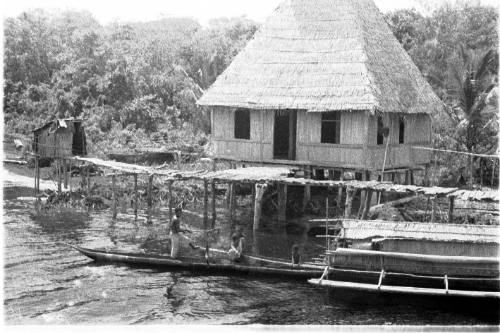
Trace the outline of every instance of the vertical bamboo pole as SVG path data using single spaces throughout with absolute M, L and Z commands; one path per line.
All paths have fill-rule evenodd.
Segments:
M 470 170 L 470 182 L 469 186 L 471 190 L 473 188 L 474 180 L 474 171 L 473 156 L 471 155 L 469 156 Z
M 61 194 L 62 190 L 62 185 L 61 168 L 61 159 L 59 158 L 56 159 L 57 175 L 57 180 L 58 194 Z
M 69 189 L 71 193 L 72 190 L 72 159 L 69 159 Z
M 278 221 L 281 222 L 286 222 L 286 213 L 287 193 L 287 185 L 285 184 L 278 184 Z
M 495 174 L 496 164 L 496 160 L 494 159 L 492 159 L 492 164 L 491 181 L 491 187 L 493 190 L 494 186 Z
M 68 175 L 67 166 L 67 162 L 66 158 L 63 158 L 63 167 L 64 183 L 64 188 L 67 189 L 68 187 Z
M 449 210 L 448 219 L 448 223 L 453 223 L 453 217 L 454 203 L 455 197 L 451 196 L 449 198 Z
M 173 204 L 172 189 L 172 185 L 173 181 L 169 179 L 168 184 L 168 195 L 169 217 L 170 223 L 172 223 L 173 215 Z
M 39 174 L 40 176 L 39 169 L 39 157 L 37 153 L 35 153 L 35 169 L 34 182 L 35 202 L 35 210 L 38 214 L 39 208 L 39 204 L 40 200 L 39 193 Z
M 431 218 L 431 222 L 435 222 L 435 218 L 436 206 L 436 201 L 435 203 L 436 198 L 435 197 L 431 199 L 432 201 L 432 205 Z
M 346 200 L 344 216 L 346 219 L 349 218 L 350 218 L 352 207 L 353 196 L 354 192 L 354 188 L 353 188 L 349 186 L 347 189 L 346 194 Z
M 136 220 L 138 217 L 138 203 L 139 199 L 138 192 L 138 174 L 136 173 L 134 173 L 134 215 Z
M 255 186 L 255 202 L 254 207 L 253 226 L 253 230 L 257 230 L 260 228 L 260 224 L 262 209 L 262 199 L 264 194 L 267 187 L 267 184 L 256 183 Z
M 362 215 L 364 210 L 365 204 L 365 199 L 367 190 L 363 190 L 365 189 L 361 190 L 360 201 L 360 206 L 358 212 L 358 217 L 359 219 Z M 367 173 L 366 171 L 362 171 L 362 181 L 367 181 Z
M 362 215 L 361 214 L 361 219 L 366 220 L 368 217 L 369 212 L 370 208 L 371 200 L 373 192 L 373 190 L 367 190 L 366 196 L 365 199 L 364 209 Z
M 302 207 L 302 211 L 304 212 L 307 206 L 307 205 L 311 198 L 311 186 L 309 185 L 305 185 L 304 188 L 303 203 Z
M 423 186 L 429 186 L 430 182 L 429 184 L 429 164 L 426 164 L 425 167 L 424 173 Z
M 87 165 L 86 168 L 86 178 L 87 192 L 87 196 L 90 197 L 91 184 L 90 181 L 90 165 Z
M 117 204 L 116 185 L 116 177 L 114 173 L 112 176 L 112 215 L 113 219 L 116 219 L 117 215 Z
M 153 184 L 154 176 L 155 175 L 151 174 L 148 179 L 147 200 L 147 207 L 148 205 L 147 212 L 147 223 L 152 223 L 152 216 L 153 196 Z
M 178 150 L 177 149 L 176 154 L 177 167 L 180 171 L 181 167 L 181 159 L 182 155 L 180 154 L 182 154 L 180 150 Z
M 342 201 L 343 186 L 339 186 L 338 189 L 338 195 L 337 200 L 339 208 Z M 340 170 L 340 181 L 343 181 L 344 177 L 344 171 L 342 170 Z
M 230 231 L 233 227 L 233 221 L 234 207 L 235 201 L 234 196 L 235 198 L 234 187 L 234 183 L 230 182 L 228 186 L 228 207 Z
M 203 225 L 205 230 L 209 229 L 208 228 L 208 198 L 209 194 L 208 193 L 208 179 L 204 179 L 204 190 L 203 209 Z
M 328 252 L 330 250 L 329 246 L 329 242 L 330 243 L 328 238 L 329 230 L 329 203 L 328 196 L 327 194 L 326 200 L 326 204 L 325 215 L 326 219 L 325 224 L 325 239 L 326 243 L 325 246 Z
M 215 180 L 212 180 L 211 184 L 212 196 L 212 223 L 211 228 L 214 229 L 215 227 L 217 215 L 216 212 L 216 185 Z

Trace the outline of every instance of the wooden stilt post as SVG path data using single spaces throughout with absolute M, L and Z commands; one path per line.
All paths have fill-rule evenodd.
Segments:
M 304 188 L 303 202 L 302 207 L 302 211 L 304 212 L 311 198 L 311 186 L 309 185 L 305 185 Z
M 181 161 L 182 155 L 180 154 L 182 154 L 180 150 L 178 150 L 176 151 L 176 155 L 177 169 L 179 169 L 180 171 L 181 167 Z
M 35 202 L 35 210 L 38 214 L 39 208 L 40 199 L 39 194 L 39 174 L 40 176 L 39 169 L 39 157 L 37 153 L 35 153 L 35 169 L 34 182 Z
M 354 192 L 354 188 L 350 187 L 348 187 L 346 193 L 346 200 L 344 216 L 346 218 L 350 218 L 352 207 L 353 196 Z
M 215 158 L 213 158 L 212 163 L 212 171 L 216 171 L 217 167 L 217 162 Z
M 278 221 L 281 222 L 286 222 L 286 213 L 287 193 L 287 185 L 285 184 L 278 184 Z
M 148 210 L 147 215 L 147 223 L 152 223 L 152 216 L 153 196 L 153 183 L 154 175 L 150 175 L 148 178 L 147 203 L 148 208 L 146 209 Z
M 367 190 L 361 190 L 360 199 L 360 205 L 357 216 L 358 216 L 359 219 L 362 216 L 366 202 L 365 201 L 366 194 Z M 367 173 L 366 171 L 362 171 L 362 181 L 367 181 Z
M 86 172 L 87 180 L 86 178 L 87 192 L 87 196 L 90 197 L 91 184 L 90 179 L 90 165 L 87 165 L 86 168 Z
M 169 215 L 169 219 L 170 223 L 172 223 L 173 215 L 173 204 L 172 189 L 172 185 L 173 181 L 169 179 L 168 184 L 168 197 Z
M 373 191 L 374 190 L 367 190 L 366 196 L 364 201 L 365 201 L 364 206 L 363 213 L 362 211 L 361 219 L 366 220 L 368 217 Z
M 139 199 L 138 192 L 138 174 L 136 173 L 134 173 L 134 215 L 136 220 L 138 216 L 138 203 Z
M 454 203 L 455 197 L 451 196 L 449 198 L 449 210 L 448 219 L 448 223 L 453 223 L 453 217 Z
M 423 186 L 428 186 L 430 185 L 429 180 L 429 164 L 426 164 L 425 166 L 424 173 Z
M 113 219 L 116 219 L 117 215 L 117 204 L 116 185 L 116 177 L 114 173 L 112 176 L 112 215 Z
M 67 162 L 66 158 L 63 158 L 63 167 L 64 183 L 64 188 L 67 189 L 68 187 L 68 175 L 67 166 Z
M 228 188 L 228 203 L 229 223 L 231 231 L 233 227 L 233 222 L 234 206 L 235 202 L 234 197 L 235 197 L 234 188 L 234 183 L 229 183 Z
M 212 222 L 211 228 L 214 229 L 215 227 L 217 215 L 216 212 L 216 185 L 215 180 L 212 180 L 211 186 L 212 196 L 212 218 Z
M 494 186 L 495 174 L 496 165 L 496 161 L 494 158 L 492 161 L 491 181 L 491 187 L 493 190 Z
M 414 179 L 414 174 L 413 170 L 410 170 L 410 185 L 414 185 L 415 184 Z
M 69 168 L 68 166 L 69 174 L 69 189 L 71 193 L 72 190 L 72 178 L 71 180 L 72 176 L 72 159 L 69 159 Z
M 61 167 L 61 159 L 59 158 L 56 159 L 57 174 L 57 178 L 58 194 L 61 194 L 62 190 L 62 184 Z
M 325 239 L 326 243 L 325 246 L 328 252 L 330 249 L 329 245 L 330 243 L 328 238 L 329 230 L 329 205 L 328 194 L 326 198 L 325 209 L 325 215 L 326 219 L 325 224 Z
M 431 217 L 431 221 L 429 222 L 435 222 L 435 217 L 436 205 L 436 201 L 435 203 L 436 198 L 432 198 L 431 201 L 432 199 L 432 206 Z
M 262 207 L 262 199 L 264 194 L 267 187 L 267 184 L 256 183 L 254 187 L 255 187 L 255 202 L 254 207 L 253 226 L 253 230 L 257 230 L 260 228 L 260 224 Z
M 470 177 L 470 183 L 469 185 L 471 190 L 473 188 L 474 180 L 474 168 L 473 157 L 471 154 L 469 158 Z
M 343 186 L 339 186 L 338 188 L 338 192 L 337 201 L 339 208 L 342 201 Z M 344 171 L 342 170 L 340 170 L 340 180 L 342 181 L 344 178 Z
M 204 179 L 204 196 L 203 221 L 204 230 L 207 230 L 208 228 L 208 185 L 208 179 Z

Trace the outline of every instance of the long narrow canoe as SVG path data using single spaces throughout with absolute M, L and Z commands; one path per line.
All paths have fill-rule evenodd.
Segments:
M 112 251 L 97 250 L 79 247 L 74 245 L 69 245 L 82 254 L 98 262 L 121 263 L 130 265 L 164 269 L 179 269 L 192 271 L 198 273 L 234 272 L 239 273 L 259 275 L 267 275 L 282 276 L 307 279 L 307 278 L 320 277 L 324 270 L 325 266 L 320 266 L 310 265 L 298 267 L 293 267 L 290 263 L 284 262 L 272 261 L 264 259 L 259 263 L 258 257 L 253 257 L 243 258 L 242 263 L 232 263 L 228 261 L 223 261 L 205 260 L 202 258 L 187 258 L 181 257 L 174 260 L 169 256 L 135 253 L 116 252 Z

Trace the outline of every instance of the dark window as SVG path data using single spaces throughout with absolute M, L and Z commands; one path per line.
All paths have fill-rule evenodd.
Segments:
M 331 113 L 322 113 L 321 134 L 321 143 L 339 144 L 340 142 L 341 115 L 339 112 L 335 112 Z
M 237 139 L 245 139 L 249 140 L 250 138 L 250 114 L 249 110 L 245 109 L 235 110 L 234 121 L 234 137 Z
M 383 129 L 384 127 L 383 120 L 381 116 L 380 116 L 378 117 L 377 118 L 377 145 L 383 145 L 384 141 Z
M 405 143 L 405 121 L 403 119 L 399 119 L 399 143 Z
M 399 126 L 399 144 L 403 144 L 404 143 L 405 131 L 405 124 L 403 119 L 400 119 Z

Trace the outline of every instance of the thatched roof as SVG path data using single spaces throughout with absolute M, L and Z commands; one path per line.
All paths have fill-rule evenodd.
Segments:
M 372 0 L 286 0 L 271 15 L 252 39 L 198 102 L 199 105 L 242 107 L 257 109 L 305 109 L 311 111 L 360 110 L 412 113 L 429 113 L 441 107 L 441 103 L 408 55 L 394 36 Z

